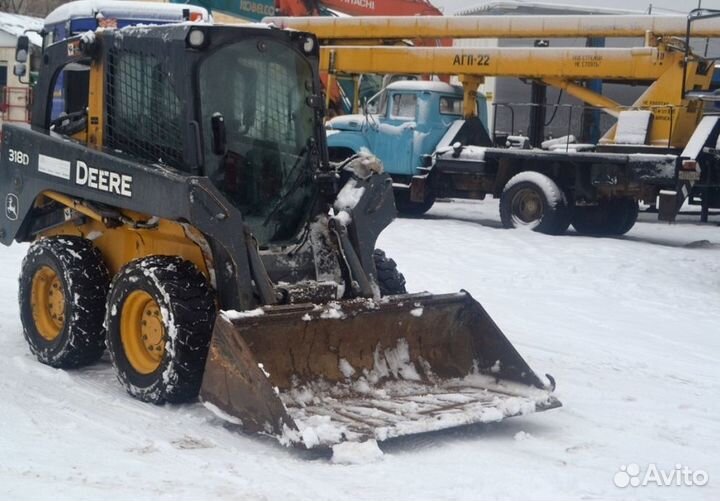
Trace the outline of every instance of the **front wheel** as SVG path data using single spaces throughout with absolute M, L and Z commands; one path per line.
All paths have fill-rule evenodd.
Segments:
M 373 254 L 374 262 L 377 274 L 377 280 L 381 295 L 382 296 L 394 295 L 407 293 L 405 285 L 406 283 L 404 275 L 399 271 L 396 262 L 391 258 L 387 257 L 386 253 L 380 249 L 375 249 Z
M 407 216 L 414 217 L 421 216 L 431 209 L 435 202 L 434 197 L 428 196 L 423 202 L 415 202 L 410 200 L 410 190 L 395 190 L 394 193 L 396 209 L 401 216 Z
M 567 229 L 570 223 L 569 209 L 567 200 L 562 191 L 552 179 L 541 173 L 528 171 L 517 174 L 508 181 L 500 197 L 500 217 L 504 228 L 526 228 L 542 233 L 553 235 L 563 234 Z
M 120 271 L 113 281 L 106 308 L 107 344 L 118 379 L 130 394 L 141 400 L 154 403 L 181 402 L 194 398 L 199 391 L 215 316 L 215 307 L 213 295 L 203 275 L 193 264 L 178 257 L 164 256 L 153 256 L 131 262 Z

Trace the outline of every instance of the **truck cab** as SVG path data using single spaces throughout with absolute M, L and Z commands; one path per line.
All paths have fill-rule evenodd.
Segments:
M 434 153 L 439 144 L 449 130 L 463 121 L 463 87 L 437 81 L 406 81 L 392 82 L 367 102 L 363 114 L 346 115 L 333 118 L 327 122 L 328 143 L 331 161 L 340 161 L 366 148 L 383 161 L 385 169 L 396 183 L 409 183 L 410 179 L 419 172 L 424 156 Z M 478 94 L 478 119 L 485 125 L 487 118 L 487 107 L 485 97 Z

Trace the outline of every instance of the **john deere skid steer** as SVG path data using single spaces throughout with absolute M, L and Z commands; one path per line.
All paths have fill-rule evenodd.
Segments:
M 340 165 L 328 163 L 316 39 L 310 34 L 263 27 L 231 27 L 187 24 L 107 30 L 66 40 L 44 48 L 30 126 L 3 126 L 0 194 L 6 205 L 0 229 L 2 243 L 32 242 L 21 271 L 19 297 L 24 334 L 31 350 L 43 364 L 68 369 L 96 362 L 107 347 L 120 383 L 136 398 L 155 403 L 187 401 L 198 396 L 210 410 L 250 432 L 268 433 L 291 445 L 324 446 L 346 440 L 382 439 L 507 417 L 560 406 L 549 383 L 537 377 L 477 302 L 466 292 L 440 295 L 408 294 L 394 262 L 374 247 L 378 236 L 395 215 L 391 180 L 371 156 L 355 157 Z M 65 100 L 58 114 L 58 95 Z

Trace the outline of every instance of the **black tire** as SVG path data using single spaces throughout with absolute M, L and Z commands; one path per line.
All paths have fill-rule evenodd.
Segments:
M 606 236 L 617 236 L 625 234 L 633 227 L 637 220 L 639 211 L 638 202 L 631 198 L 621 198 L 601 201 L 597 206 L 574 207 L 572 218 L 572 224 L 577 233 L 585 235 Z
M 56 368 L 73 368 L 86 365 L 100 359 L 105 347 L 105 331 L 103 327 L 105 304 L 109 283 L 108 272 L 103 262 L 101 254 L 89 240 L 72 236 L 61 236 L 41 239 L 33 243 L 23 261 L 19 281 L 19 303 L 24 336 L 31 351 L 39 361 Z
M 417 217 L 423 215 L 431 209 L 435 202 L 435 197 L 428 197 L 424 202 L 414 202 L 410 200 L 410 194 L 409 190 L 395 190 L 394 195 L 396 208 L 400 216 Z
M 380 290 L 382 296 L 394 295 L 407 293 L 405 285 L 406 283 L 404 275 L 398 270 L 396 262 L 392 259 L 387 257 L 384 251 L 380 249 L 375 249 L 373 255 L 374 260 L 377 273 L 377 279 Z
M 213 293 L 201 272 L 190 262 L 178 257 L 164 256 L 152 256 L 131 262 L 122 269 L 113 280 L 106 307 L 107 344 L 118 379 L 131 395 L 143 401 L 159 404 L 166 402 L 183 402 L 196 397 L 200 387 L 216 312 Z M 152 345 L 148 351 L 146 342 L 140 340 L 146 320 L 161 326 L 155 351 L 162 351 L 159 355 L 152 355 Z M 134 339 L 137 347 L 143 344 L 150 357 L 155 356 L 158 360 L 150 360 L 149 370 L 142 370 L 137 355 L 129 355 L 125 345 Z M 142 315 L 143 320 L 139 323 L 132 313 L 147 295 L 155 303 L 146 303 Z
M 639 213 L 639 204 L 637 200 L 633 199 L 624 199 L 623 220 L 614 227 L 615 235 L 624 235 L 632 229 L 637 221 Z
M 504 228 L 528 228 L 541 233 L 552 235 L 560 235 L 566 231 L 570 223 L 570 209 L 566 198 L 563 192 L 553 180 L 546 175 L 536 172 L 527 171 L 516 175 L 508 181 L 500 197 L 500 218 Z

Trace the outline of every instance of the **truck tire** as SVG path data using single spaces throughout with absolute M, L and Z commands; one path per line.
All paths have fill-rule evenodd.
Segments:
M 621 223 L 615 226 L 616 235 L 624 235 L 632 229 L 637 221 L 639 213 L 639 204 L 637 200 L 633 199 L 624 199 L 624 210 L 623 208 L 624 217 Z
M 577 207 L 573 208 L 572 224 L 577 233 L 584 235 L 607 236 L 617 236 L 625 234 L 632 228 L 637 220 L 639 211 L 638 202 L 631 198 L 616 198 L 618 199 L 603 200 L 597 206 Z
M 378 285 L 382 296 L 394 295 L 407 293 L 405 285 L 406 283 L 404 275 L 398 270 L 396 262 L 392 259 L 387 257 L 384 251 L 380 249 L 375 249 L 373 255 L 377 276 Z
M 395 190 L 394 193 L 396 209 L 401 216 L 417 217 L 422 215 L 431 209 L 435 202 L 434 197 L 428 197 L 424 202 L 414 202 L 410 200 L 410 195 L 409 190 Z
M 19 281 L 19 303 L 24 336 L 28 343 L 30 350 L 40 362 L 58 368 L 76 368 L 99 360 L 105 348 L 105 331 L 103 327 L 104 309 L 109 283 L 108 273 L 100 253 L 89 240 L 73 236 L 61 236 L 41 239 L 33 243 L 23 261 Z
M 564 193 L 552 179 L 541 173 L 528 171 L 520 173 L 511 178 L 504 188 L 500 198 L 500 218 L 504 228 L 527 228 L 544 234 L 555 235 L 563 234 L 570 225 L 570 209 Z
M 106 308 L 107 344 L 118 379 L 131 395 L 143 401 L 159 404 L 166 402 L 182 402 L 196 397 L 200 387 L 216 312 L 213 294 L 203 275 L 191 262 L 173 256 L 152 256 L 133 261 L 124 267 L 113 280 Z

